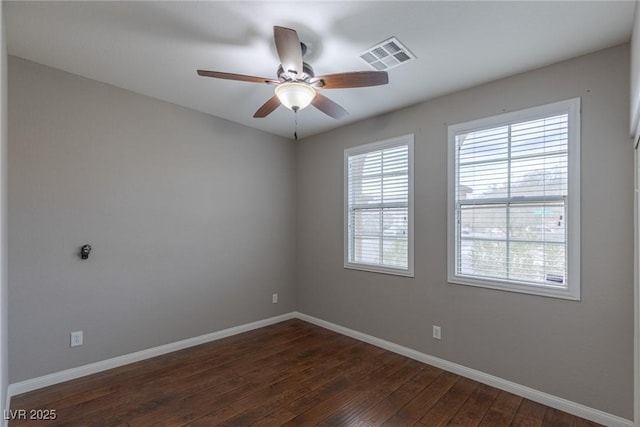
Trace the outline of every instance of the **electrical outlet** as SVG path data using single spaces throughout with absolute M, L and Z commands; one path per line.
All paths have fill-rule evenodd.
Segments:
M 441 339 L 441 327 L 439 326 L 433 325 L 433 338 L 439 340 Z
M 278 303 L 278 294 L 276 293 L 275 292 L 272 296 L 272 303 L 274 304 Z
M 82 346 L 83 344 L 83 331 L 77 331 L 71 333 L 70 345 L 71 347 Z

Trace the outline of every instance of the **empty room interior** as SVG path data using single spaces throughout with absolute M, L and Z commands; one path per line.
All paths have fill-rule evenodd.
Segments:
M 640 135 L 640 9 L 631 1 L 426 1 L 184 2 L 2 1 L 0 9 L 0 400 L 4 426 L 596 426 L 640 426 L 638 238 L 638 142 Z

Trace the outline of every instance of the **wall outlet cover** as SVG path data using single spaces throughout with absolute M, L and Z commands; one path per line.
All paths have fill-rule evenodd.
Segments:
M 433 328 L 433 338 L 439 340 L 441 339 L 441 327 L 439 326 L 434 325 Z
M 83 345 L 83 331 L 76 331 L 71 333 L 70 346 L 73 347 L 79 346 Z

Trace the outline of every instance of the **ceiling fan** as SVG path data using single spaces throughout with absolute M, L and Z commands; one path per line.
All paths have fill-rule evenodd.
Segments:
M 315 77 L 312 67 L 302 59 L 306 51 L 306 45 L 302 44 L 295 30 L 274 25 L 274 37 L 276 48 L 281 64 L 278 68 L 276 79 L 213 71 L 200 70 L 196 72 L 201 76 L 255 83 L 263 83 L 275 85 L 275 95 L 271 98 L 256 111 L 253 118 L 264 118 L 275 110 L 278 106 L 283 105 L 295 112 L 306 107 L 310 104 L 329 116 L 336 119 L 340 119 L 347 116 L 348 112 L 340 105 L 319 93 L 316 89 L 332 89 L 351 88 L 383 85 L 388 83 L 388 74 L 383 71 L 373 71 L 351 72 L 332 74 Z

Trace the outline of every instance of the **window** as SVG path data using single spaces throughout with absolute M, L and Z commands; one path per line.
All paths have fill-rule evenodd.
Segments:
M 580 98 L 461 124 L 449 126 L 449 180 L 448 275 L 449 282 L 576 300 L 580 300 L 580 220 L 579 211 L 580 181 L 579 160 Z
M 351 268 L 413 277 L 413 136 L 412 134 L 345 150 L 344 166 L 345 194 L 344 206 L 345 212 L 345 268 Z

